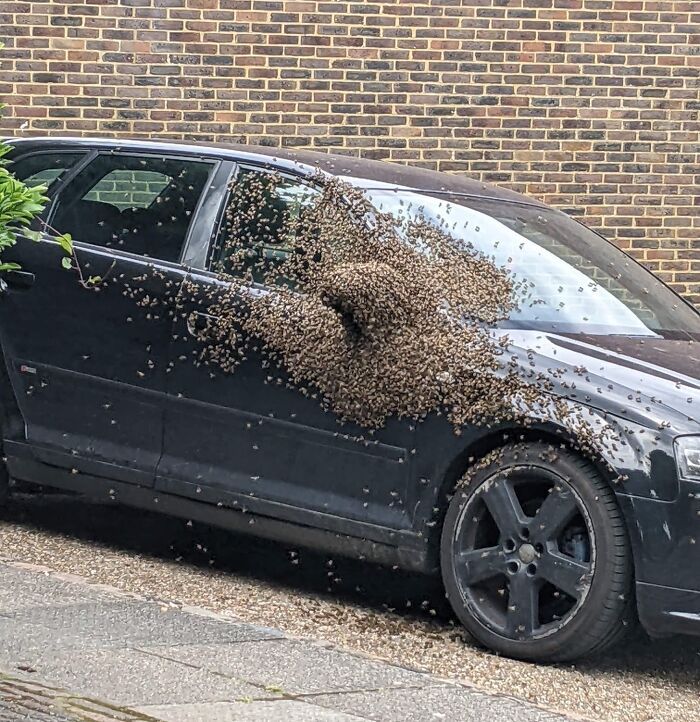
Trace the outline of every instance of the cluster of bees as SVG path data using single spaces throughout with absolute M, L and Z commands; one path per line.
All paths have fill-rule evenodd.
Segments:
M 360 190 L 341 180 L 318 174 L 307 196 L 292 203 L 280 202 L 284 177 L 271 173 L 252 173 L 232 187 L 225 233 L 216 252 L 217 268 L 223 280 L 207 303 L 217 326 L 202 333 L 200 362 L 214 363 L 230 373 L 255 350 L 277 380 L 317 399 L 340 419 L 376 430 L 391 416 L 419 421 L 432 413 L 446 416 L 458 433 L 467 424 L 480 425 L 555 416 L 580 430 L 584 423 L 568 405 L 551 400 L 551 379 L 524 366 L 509 353 L 507 337 L 489 330 L 515 307 L 517 284 L 508 272 L 474 249 L 455 242 L 448 232 L 418 217 L 405 221 L 377 210 Z

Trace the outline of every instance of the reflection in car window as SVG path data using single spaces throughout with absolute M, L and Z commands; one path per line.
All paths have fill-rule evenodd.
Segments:
M 299 180 L 283 177 L 278 174 L 244 169 L 239 172 L 232 186 L 225 218 L 212 257 L 210 268 L 220 273 L 238 275 L 259 282 L 283 262 L 294 249 L 295 229 L 304 211 L 318 196 L 318 191 Z M 285 283 L 286 278 L 280 277 L 278 283 Z
M 145 170 L 137 171 L 125 169 L 115 169 L 100 179 L 84 197 L 84 200 L 109 202 L 121 211 L 131 208 L 147 208 L 165 190 L 172 179 L 163 173 Z
M 50 224 L 60 232 L 68 232 L 77 240 L 168 261 L 179 260 L 198 201 L 205 189 L 212 164 L 204 161 L 157 156 L 105 154 L 98 156 L 74 177 L 59 193 L 56 210 Z
M 30 155 L 26 155 L 11 163 L 9 170 L 20 180 L 29 186 L 45 185 L 49 194 L 56 182 L 66 174 L 78 161 L 84 157 L 84 153 L 76 152 L 41 152 Z M 35 232 L 43 229 L 43 221 L 49 211 L 48 205 L 39 216 L 33 218 L 29 227 Z
M 29 186 L 44 184 L 48 187 L 76 163 L 84 155 L 81 153 L 53 152 L 49 153 L 40 153 L 24 157 L 12 163 L 10 170 L 17 178 Z
M 700 331 L 700 318 L 688 308 L 660 281 L 610 243 L 564 214 L 547 208 L 467 196 L 421 193 L 408 190 L 368 189 L 367 193 L 379 210 L 392 213 L 401 223 L 425 222 L 438 227 L 459 242 L 468 244 L 510 271 L 516 283 L 517 308 L 510 314 L 509 323 L 526 327 L 595 334 L 621 333 L 635 335 L 653 335 L 660 330 Z

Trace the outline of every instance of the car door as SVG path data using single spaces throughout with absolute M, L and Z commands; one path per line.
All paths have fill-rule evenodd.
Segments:
M 361 443 L 353 439 L 368 432 L 351 424 L 341 426 L 333 413 L 325 413 L 317 400 L 272 380 L 260 353 L 251 349 L 241 364 L 230 374 L 217 365 L 200 362 L 207 341 L 197 337 L 214 320 L 209 312 L 232 280 L 213 271 L 222 269 L 222 258 L 217 255 L 227 223 L 222 221 L 219 238 L 208 258 L 203 253 L 188 276 L 188 292 L 182 295 L 171 345 L 163 455 L 158 467 L 157 488 L 309 525 L 372 537 L 371 525 L 394 528 L 409 527 L 408 488 L 414 432 L 411 423 L 392 420 L 373 437 L 372 443 Z M 271 239 L 253 252 L 265 254 L 270 263 L 289 250 L 276 246 L 278 218 L 296 215 L 309 195 L 309 184 L 290 175 L 277 184 L 258 225 Z M 244 303 L 249 295 L 275 293 L 275 288 L 256 283 L 237 287 Z M 241 167 L 236 178 L 234 190 L 265 171 Z M 229 217 L 246 214 L 229 200 Z M 234 195 L 244 199 L 250 195 L 245 191 Z M 255 242 L 257 230 L 247 236 Z
M 0 336 L 8 370 L 25 428 L 5 445 L 7 453 L 30 454 L 49 464 L 151 486 L 162 447 L 165 370 L 173 319 L 170 304 L 186 274 L 179 261 L 188 236 L 197 230 L 193 218 L 217 163 L 194 158 L 106 150 L 87 153 L 74 166 L 70 176 L 60 181 L 44 218 L 48 232 L 40 242 L 22 239 L 7 257 L 21 265 L 22 283 L 6 278 L 8 286 L 1 299 Z M 72 271 L 62 267 L 63 251 L 52 237 L 56 231 L 73 235 L 75 252 Z M 33 183 L 47 176 L 36 173 L 37 159 L 17 158 L 12 170 Z

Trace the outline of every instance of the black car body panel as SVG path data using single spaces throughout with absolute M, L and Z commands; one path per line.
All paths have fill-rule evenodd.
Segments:
M 408 425 L 394 420 L 376 434 L 373 443 L 364 445 L 348 437 L 362 435 L 362 429 L 345 426 L 340 434 L 335 416 L 324 412 L 317 400 L 268 381 L 269 372 L 260 356 L 250 352 L 246 361 L 231 375 L 213 373 L 210 366 L 176 362 L 188 352 L 186 324 L 192 313 L 206 314 L 220 282 L 212 274 L 190 272 L 190 284 L 196 286 L 198 292 L 188 294 L 172 332 L 177 338 L 171 346 L 172 371 L 169 375 L 163 447 L 156 488 L 198 498 L 206 486 L 215 496 L 239 503 L 252 511 L 271 502 L 299 510 L 294 514 L 329 513 L 346 520 L 402 529 L 411 527 L 404 513 L 410 482 L 409 454 L 415 434 Z M 191 435 L 193 425 L 208 429 L 207 435 Z M 333 469 L 333 485 L 328 485 L 328 469 Z M 356 501 L 364 496 L 364 506 Z
M 270 167 L 303 177 L 322 172 L 424 190 L 485 197 L 508 203 L 542 206 L 517 194 L 453 176 L 358 159 L 265 148 L 66 138 L 16 140 L 15 159 L 41 151 L 130 152 L 204 159 L 213 165 L 208 188 L 198 205 L 179 262 L 160 261 L 80 242 L 75 243 L 90 273 L 113 278 L 99 293 L 87 293 L 60 266 L 60 251 L 54 241 L 21 241 L 8 257 L 36 276 L 32 288 L 10 287 L 1 300 L 0 341 L 12 394 L 4 387 L 4 448 L 10 474 L 18 479 L 73 490 L 298 544 L 308 544 L 429 573 L 437 566 L 437 534 L 450 490 L 472 461 L 501 444 L 509 431 L 562 443 L 570 434 L 556 420 L 543 420 L 528 429 L 469 427 L 458 437 L 444 419 L 431 417 L 419 425 L 391 420 L 369 443 L 357 442 L 365 430 L 347 424 L 342 427 L 311 398 L 270 382 L 259 358 L 250 358 L 231 376 L 180 359 L 190 353 L 180 345 L 194 314 L 206 314 L 219 279 L 204 266 L 221 214 L 229 176 L 241 165 Z M 633 549 L 639 614 L 650 633 L 700 632 L 700 484 L 679 479 L 672 446 L 677 435 L 700 435 L 700 342 L 687 334 L 655 339 L 546 333 L 527 329 L 509 334 L 531 367 L 585 368 L 575 386 L 558 392 L 616 431 L 624 441 L 600 461 L 623 509 Z M 130 280 L 143 279 L 145 267 L 159 270 L 139 292 L 159 302 L 187 281 L 202 287 L 202 296 L 188 298 L 178 314 L 156 311 L 146 320 L 123 289 Z M 53 196 L 75 176 L 75 168 L 50 189 Z M 605 471 L 606 461 L 617 473 Z
M 170 319 L 152 320 L 134 313 L 134 301 L 126 297 L 115 286 L 89 295 L 77 284 L 66 283 L 66 275 L 60 264 L 60 248 L 46 243 L 23 243 L 19 257 L 24 268 L 31 268 L 37 279 L 31 290 L 8 293 L 4 300 L 0 339 L 19 407 L 26 426 L 26 438 L 43 460 L 72 468 L 77 467 L 73 457 L 85 457 L 123 467 L 125 471 L 118 478 L 152 486 L 160 454 L 163 429 L 160 398 L 165 390 L 165 366 L 149 365 L 150 357 L 167 353 L 170 337 Z M 147 263 L 137 258 L 119 258 L 113 268 L 115 274 L 130 277 L 143 276 Z M 101 249 L 81 249 L 86 265 L 104 273 L 115 260 Z M 149 277 L 148 293 L 158 297 L 162 292 L 161 280 Z M 27 334 L 26 328 L 42 328 L 41 333 Z M 59 302 L 64 311 L 48 313 Z

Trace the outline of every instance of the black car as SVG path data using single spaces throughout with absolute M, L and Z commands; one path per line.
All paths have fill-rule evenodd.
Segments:
M 700 314 L 650 273 L 603 238 L 563 214 L 513 192 L 430 171 L 344 157 L 266 148 L 78 138 L 13 139 L 11 170 L 27 184 L 46 183 L 51 201 L 37 226 L 47 231 L 42 241 L 22 239 L 3 259 L 21 264 L 21 270 L 5 271 L 1 307 L 3 446 L 8 479 L 74 491 L 263 536 L 427 573 L 439 571 L 457 617 L 479 642 L 505 655 L 541 661 L 568 660 L 606 648 L 637 618 L 650 634 L 700 633 Z M 458 436 L 444 418 L 428 416 L 421 424 L 391 417 L 369 444 L 356 442 L 365 432 L 324 412 L 315 398 L 269 380 L 265 365 L 251 357 L 229 375 L 192 360 L 193 341 L 208 317 L 207 293 L 195 298 L 177 296 L 184 283 L 221 284 L 217 255 L 230 191 L 243 178 L 274 173 L 280 177 L 273 202 L 292 209 L 321 172 L 359 186 L 376 207 L 389 212 L 420 206 L 422 217 L 459 219 L 466 240 L 527 280 L 540 302 L 518 308 L 499 326 L 533 369 L 568 369 L 577 372 L 566 396 L 586 417 L 612 426 L 618 441 L 595 454 L 584 453 L 554 419 L 546 423 L 469 426 Z M 91 293 L 61 266 L 62 253 L 51 229 L 72 234 L 83 275 L 104 278 Z M 165 301 L 178 298 L 176 314 Z

